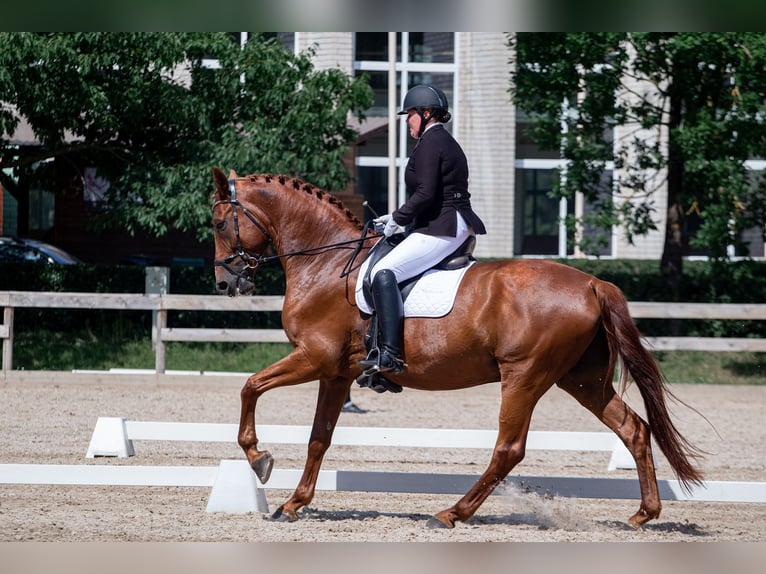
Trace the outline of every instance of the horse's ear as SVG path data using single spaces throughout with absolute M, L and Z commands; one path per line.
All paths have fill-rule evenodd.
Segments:
M 228 198 L 230 194 L 228 182 L 228 179 L 220 169 L 216 167 L 213 167 L 213 176 L 215 184 L 216 190 L 216 195 L 217 199 L 222 200 Z

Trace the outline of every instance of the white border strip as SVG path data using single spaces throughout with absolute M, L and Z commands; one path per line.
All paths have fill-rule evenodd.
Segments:
M 244 461 L 221 461 L 220 467 L 71 465 L 0 464 L 0 484 L 29 484 L 96 486 L 172 486 L 213 487 L 225 467 L 228 472 L 253 473 Z M 464 494 L 480 478 L 478 474 L 441 474 L 427 473 L 320 470 L 316 488 L 325 491 L 450 494 Z M 605 499 L 640 499 L 638 479 L 617 478 L 510 476 L 503 483 L 506 487 L 514 486 L 522 491 L 566 497 Z M 766 503 L 766 482 L 711 481 L 686 492 L 677 480 L 658 480 L 662 500 L 739 503 Z M 292 490 L 297 486 L 302 470 L 275 469 L 266 485 L 258 483 L 264 489 Z M 505 488 L 496 489 L 495 494 L 503 495 Z

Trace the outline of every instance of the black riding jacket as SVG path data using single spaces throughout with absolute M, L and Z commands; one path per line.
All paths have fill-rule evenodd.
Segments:
M 486 230 L 482 220 L 472 211 L 468 189 L 468 166 L 466 157 L 460 145 L 445 128 L 443 124 L 436 124 L 425 131 L 409 158 L 405 173 L 405 181 L 408 198 L 406 203 L 393 212 L 392 216 L 396 223 L 402 226 L 411 225 L 410 231 L 439 236 L 456 236 L 456 219 L 454 214 L 457 210 L 476 234 L 485 234 Z

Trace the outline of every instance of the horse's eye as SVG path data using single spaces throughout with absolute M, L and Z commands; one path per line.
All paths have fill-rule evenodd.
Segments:
M 222 221 L 220 221 L 215 224 L 215 227 L 217 231 L 222 232 L 226 227 L 226 223 L 228 223 L 224 220 Z

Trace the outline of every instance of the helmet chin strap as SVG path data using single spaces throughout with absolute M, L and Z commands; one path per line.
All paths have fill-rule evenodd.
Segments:
M 427 126 L 428 121 L 434 116 L 432 114 L 427 120 L 424 115 L 425 109 L 423 108 L 418 108 L 417 111 L 420 118 L 421 122 L 418 135 L 418 139 L 421 138 Z

